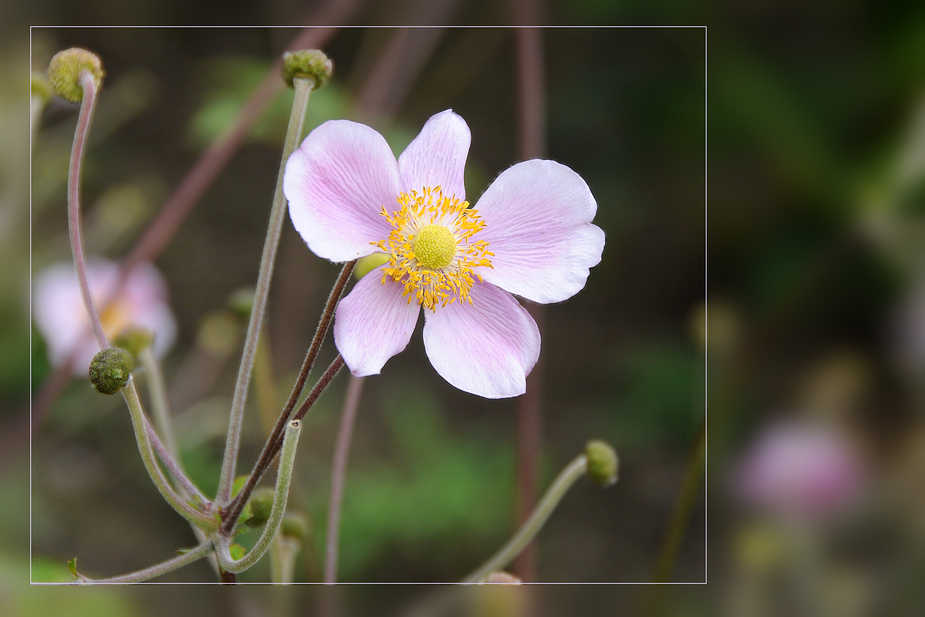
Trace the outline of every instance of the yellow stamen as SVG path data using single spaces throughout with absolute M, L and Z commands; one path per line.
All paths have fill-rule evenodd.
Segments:
M 389 214 L 383 206 L 381 213 L 393 227 L 387 239 L 371 243 L 389 255 L 389 263 L 383 270 L 382 283 L 389 277 L 404 285 L 403 296 L 407 296 L 409 304 L 413 299 L 435 313 L 437 305 L 445 306 L 459 299 L 472 303 L 469 293 L 476 277 L 481 281 L 481 276 L 472 269 L 478 267 L 493 267 L 489 258 L 494 255 L 488 249 L 488 242 L 484 240 L 471 241 L 485 226 L 477 211 L 470 208 L 467 202 L 444 196 L 441 187 L 424 187 L 422 192 L 401 193 L 397 199 L 402 208 Z

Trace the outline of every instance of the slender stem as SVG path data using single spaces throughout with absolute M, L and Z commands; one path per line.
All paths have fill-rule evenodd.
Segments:
M 213 542 L 209 541 L 201 544 L 196 547 L 173 558 L 151 567 L 131 573 L 115 577 L 103 579 L 88 579 L 84 578 L 72 584 L 121 584 L 142 582 L 162 575 L 192 563 L 204 557 L 214 550 Z
M 516 29 L 516 58 L 518 85 L 519 155 L 522 160 L 539 158 L 545 155 L 545 101 L 543 39 L 542 29 L 533 27 Z M 535 506 L 539 490 L 538 474 L 542 444 L 544 364 L 543 353 L 527 379 L 525 395 L 517 402 L 518 451 L 517 492 L 517 524 L 523 524 Z M 541 20 L 540 0 L 512 0 L 516 24 L 537 25 Z M 522 551 L 515 562 L 514 571 L 524 582 L 532 582 L 535 578 L 537 558 L 535 545 L 531 544 Z M 544 327 L 545 306 L 530 303 L 526 308 L 542 333 Z
M 362 377 L 351 376 L 343 408 L 335 450 L 332 473 L 331 490 L 327 524 L 326 555 L 324 581 L 327 585 L 335 583 L 337 578 L 339 522 L 347 464 L 353 429 L 362 391 L 364 381 Z
M 260 265 L 253 306 L 251 313 L 232 403 L 230 422 L 216 501 L 224 504 L 230 500 L 240 442 L 244 410 L 256 351 L 274 267 L 281 232 L 285 216 L 286 199 L 283 193 L 283 180 L 286 164 L 301 138 L 307 106 L 314 83 L 311 79 L 294 79 L 295 93 L 286 137 L 284 145 L 265 243 Z
M 221 567 L 227 572 L 236 573 L 242 572 L 253 566 L 262 557 L 269 547 L 273 538 L 279 530 L 287 504 L 289 489 L 301 428 L 300 421 L 294 420 L 287 425 L 284 437 L 280 462 L 271 513 L 265 525 L 263 532 L 251 550 L 239 560 L 230 559 L 227 543 L 231 538 L 225 538 L 219 546 L 217 553 Z
M 245 485 L 238 494 L 236 500 L 223 511 L 222 534 L 230 534 L 250 495 L 282 447 L 282 436 L 275 441 L 268 440 L 260 457 Z M 343 359 L 339 354 L 322 375 L 292 419 L 301 421 L 336 374 L 344 365 Z
M 698 489 L 704 470 L 703 459 L 705 451 L 706 429 L 706 423 L 704 418 L 696 442 L 689 456 L 683 481 L 662 546 L 661 554 L 653 576 L 653 582 L 659 583 L 668 582 L 677 557 L 680 546 L 684 536 L 693 506 L 698 496 Z
M 494 555 L 484 564 L 464 579 L 463 583 L 474 583 L 481 582 L 493 572 L 499 571 L 514 559 L 539 531 L 565 494 L 576 481 L 587 472 L 587 460 L 584 453 L 572 461 L 557 477 L 531 515 L 509 541 Z
M 167 451 L 182 470 L 182 463 L 172 423 L 164 378 L 159 361 L 155 357 L 151 346 L 149 345 L 140 352 L 140 359 L 147 375 L 154 421 L 161 436 Z
M 206 530 L 211 531 L 216 527 L 216 521 L 211 517 L 193 508 L 178 495 L 164 476 L 157 462 L 146 428 L 147 424 L 133 378 L 130 378 L 126 386 L 122 388 L 122 394 L 129 408 L 139 450 L 144 464 L 153 482 L 161 494 L 171 507 L 187 520 Z
M 168 471 L 171 477 L 175 482 L 182 495 L 194 498 L 206 507 L 211 507 L 212 503 L 192 482 L 169 453 L 146 417 L 143 417 L 147 436 L 150 441 L 155 452 Z
M 97 85 L 95 77 L 87 70 L 81 72 L 79 79 L 83 92 L 83 96 L 71 152 L 67 192 L 69 231 L 70 242 L 83 300 L 95 336 L 101 349 L 109 348 L 109 342 L 104 332 L 92 298 L 87 276 L 80 230 L 80 181 L 83 159 L 86 148 L 86 142 L 96 105 Z
M 344 265 L 330 293 L 298 376 L 286 404 L 277 421 L 245 486 L 225 509 L 229 512 L 240 512 L 263 473 L 270 464 L 278 451 L 278 443 L 293 410 L 303 390 L 334 316 L 336 307 L 352 273 L 357 260 L 353 260 Z M 231 518 L 237 518 L 234 514 Z
M 289 584 L 293 583 L 296 561 L 296 557 L 301 546 L 301 542 L 297 539 L 285 536 L 281 533 L 277 533 L 274 538 L 270 549 L 271 559 L 271 579 L 272 583 Z

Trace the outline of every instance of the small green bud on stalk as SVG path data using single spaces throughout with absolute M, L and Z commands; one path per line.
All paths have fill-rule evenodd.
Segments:
M 388 262 L 389 260 L 389 255 L 385 253 L 375 253 L 358 259 L 354 271 L 354 275 L 358 281 L 361 279 L 367 274 L 376 268 Z
M 303 541 L 308 535 L 309 531 L 309 525 L 305 517 L 300 514 L 287 514 L 284 518 L 282 522 L 280 531 L 283 536 Z
M 255 528 L 263 526 L 269 518 L 272 508 L 274 496 L 274 489 L 266 487 L 255 490 L 247 504 L 250 510 L 250 516 L 244 523 L 249 527 Z
M 89 376 L 90 380 L 99 392 L 108 395 L 116 394 L 128 381 L 133 364 L 131 355 L 126 351 L 117 347 L 110 347 L 96 354 L 89 367 Z
M 326 83 L 333 73 L 333 63 L 324 53 L 316 49 L 310 49 L 291 52 L 286 52 L 283 56 L 282 76 L 289 87 L 294 87 L 294 79 L 301 78 L 311 79 L 314 83 L 314 90 L 320 89 Z
M 95 54 L 85 49 L 75 47 L 59 52 L 52 57 L 48 69 L 48 79 L 54 91 L 63 98 L 73 103 L 80 103 L 83 99 L 83 88 L 80 83 L 80 76 L 83 71 L 90 71 L 98 87 L 101 83 L 104 75 L 100 58 Z
M 587 459 L 587 472 L 590 478 L 600 485 L 605 487 L 614 484 L 618 478 L 618 459 L 617 454 L 611 445 L 601 440 L 592 440 L 587 443 L 585 451 L 585 455 Z
M 139 354 L 153 343 L 154 337 L 153 333 L 145 328 L 133 326 L 124 330 L 116 336 L 113 342 L 115 347 L 121 348 L 129 353 L 133 359 L 137 361 Z

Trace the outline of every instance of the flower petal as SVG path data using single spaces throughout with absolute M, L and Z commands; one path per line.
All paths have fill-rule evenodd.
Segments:
M 531 160 L 517 164 L 506 170 L 490 185 L 475 206 L 487 225 L 477 238 L 489 241 L 493 269 L 482 268 L 478 270 L 485 280 L 510 292 L 540 303 L 560 302 L 572 296 L 582 289 L 589 274 L 589 268 L 600 262 L 604 241 L 604 232 L 591 222 L 596 212 L 596 203 L 587 185 L 579 175 L 569 168 L 553 161 Z
M 335 344 L 353 374 L 359 376 L 378 374 L 387 360 L 402 351 L 407 345 L 413 332 L 421 306 L 413 300 L 409 305 L 406 297 L 402 296 L 403 286 L 394 282 L 389 276 L 383 284 L 381 267 L 365 275 L 338 305 L 334 325 Z
M 284 193 L 288 200 L 290 216 L 294 226 L 308 246 L 315 254 L 336 262 L 348 261 L 370 254 L 376 250 L 371 243 L 387 236 L 391 227 L 379 213 L 384 205 L 390 211 L 396 208 L 396 199 L 401 190 L 397 163 L 391 150 L 382 136 L 370 127 L 345 120 L 334 120 L 323 124 L 311 132 L 287 161 L 283 184 Z
M 424 342 L 427 354 L 437 372 L 454 386 L 467 392 L 488 398 L 507 398 L 525 393 L 525 379 L 536 363 L 540 349 L 540 334 L 536 323 L 514 297 L 493 285 L 476 283 L 469 292 L 473 303 L 457 302 L 444 307 L 438 307 L 435 312 L 425 311 Z
M 423 187 L 432 187 L 441 186 L 445 196 L 454 196 L 461 201 L 465 200 L 464 169 L 471 140 L 469 128 L 461 117 L 450 110 L 446 110 L 431 117 L 425 124 L 418 136 L 408 145 L 399 158 L 399 168 L 404 192 L 414 190 L 420 192 Z

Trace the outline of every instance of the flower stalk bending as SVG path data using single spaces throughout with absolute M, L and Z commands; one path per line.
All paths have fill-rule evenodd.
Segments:
M 236 573 L 242 572 L 253 566 L 264 555 L 281 525 L 287 502 L 291 477 L 294 466 L 294 462 L 301 429 L 300 421 L 294 420 L 287 425 L 283 441 L 282 452 L 271 513 L 265 525 L 263 532 L 253 548 L 243 558 L 236 560 L 232 559 L 228 550 L 228 543 L 231 538 L 224 537 L 217 553 L 221 567 L 227 572 Z

